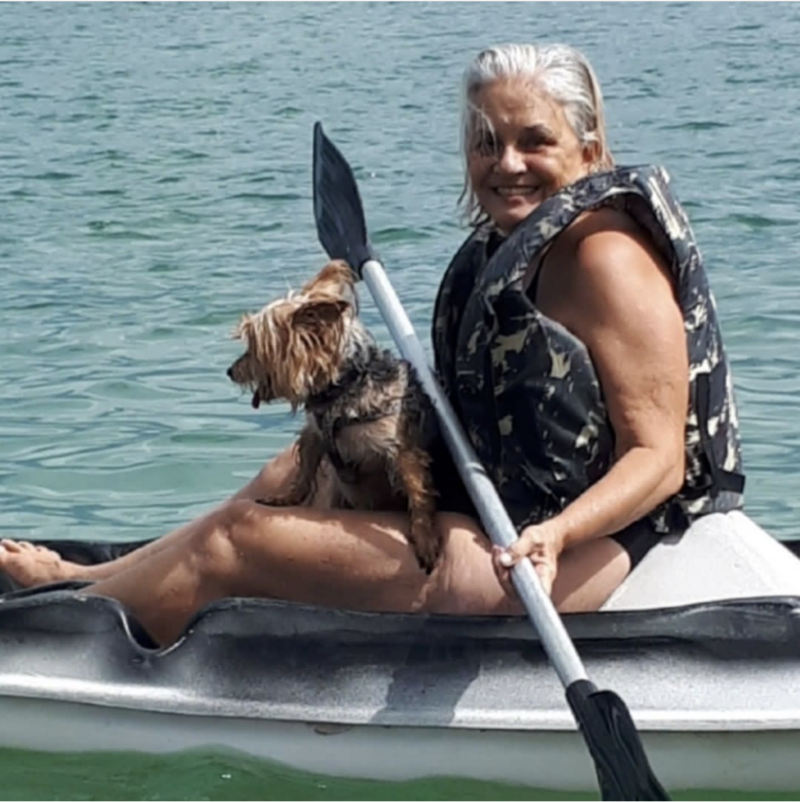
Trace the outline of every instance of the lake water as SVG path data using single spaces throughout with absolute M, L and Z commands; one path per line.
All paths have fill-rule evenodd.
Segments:
M 399 295 L 426 342 L 437 280 L 465 233 L 459 222 L 458 88 L 462 69 L 481 47 L 503 41 L 567 41 L 588 53 L 605 89 L 611 146 L 619 163 L 664 163 L 691 217 L 716 297 L 740 403 L 750 516 L 780 539 L 800 536 L 800 399 L 800 223 L 800 59 L 800 7 L 793 4 L 181 4 L 1 4 L 0 20 L 0 536 L 126 540 L 160 535 L 234 491 L 291 438 L 298 424 L 281 406 L 255 411 L 224 375 L 239 346 L 228 337 L 239 316 L 310 277 L 325 261 L 313 226 L 310 177 L 312 124 L 319 119 L 356 169 L 371 233 Z M 55 757 L 0 752 L 0 798 L 463 798 L 520 796 L 498 786 L 444 782 L 402 788 L 326 783 L 239 759 Z M 381 339 L 389 340 L 373 305 L 364 297 L 365 318 Z

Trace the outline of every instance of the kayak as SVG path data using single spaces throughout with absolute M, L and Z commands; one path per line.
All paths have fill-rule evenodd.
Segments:
M 312 773 L 389 781 L 450 776 L 522 784 L 559 791 L 597 792 L 596 771 L 565 701 L 563 691 L 527 618 L 376 614 L 260 599 L 223 599 L 200 610 L 174 645 L 157 649 L 132 615 L 116 600 L 80 595 L 80 583 L 63 583 L 22 591 L 0 576 L 0 747 L 56 751 L 125 750 L 158 753 L 194 748 L 231 748 Z M 680 537 L 665 540 L 652 550 L 599 612 L 564 615 L 566 627 L 597 686 L 617 691 L 629 706 L 655 773 L 669 791 L 712 789 L 752 792 L 798 791 L 800 778 L 800 541 L 777 542 L 742 512 L 704 516 Z M 140 544 L 48 542 L 69 558 L 89 563 L 108 559 Z

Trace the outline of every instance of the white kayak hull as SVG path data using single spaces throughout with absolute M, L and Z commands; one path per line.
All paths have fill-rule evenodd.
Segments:
M 263 600 L 224 600 L 201 612 L 175 647 L 155 650 L 143 642 L 129 613 L 113 601 L 56 589 L 0 599 L 0 747 L 61 751 L 132 750 L 156 753 L 211 747 L 233 749 L 316 774 L 383 780 L 453 776 L 567 791 L 597 791 L 594 768 L 568 710 L 564 694 L 527 620 L 349 613 Z M 711 789 L 760 792 L 800 791 L 800 561 L 741 514 L 708 517 L 690 543 L 659 545 L 602 612 L 564 617 L 594 683 L 618 692 L 630 708 L 657 776 L 669 791 Z
M 6 727 L 0 737 L 0 746 L 56 752 L 129 751 L 159 754 L 214 747 L 232 750 L 322 776 L 368 779 L 388 782 L 443 777 L 455 777 L 572 792 L 597 793 L 597 779 L 583 740 L 575 731 L 545 731 L 478 730 L 443 727 L 344 725 L 157 713 L 122 708 L 29 699 L 0 699 L 0 719 L 15 722 L 13 738 Z M 714 790 L 761 793 L 790 792 L 800 789 L 800 732 L 796 730 L 755 730 L 641 731 L 646 752 L 658 778 L 670 792 Z

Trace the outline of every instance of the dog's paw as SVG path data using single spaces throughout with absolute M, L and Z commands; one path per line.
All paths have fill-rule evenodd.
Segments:
M 266 506 L 280 507 L 293 506 L 292 500 L 287 496 L 283 497 L 273 496 L 264 496 L 256 499 L 256 503 Z
M 305 506 L 309 498 L 309 493 L 299 490 L 294 490 L 282 496 L 273 496 L 269 495 L 258 498 L 257 503 L 268 506 L 279 507 L 286 507 Z
M 424 542 L 415 545 L 414 550 L 417 561 L 420 567 L 426 574 L 430 575 L 433 571 L 439 558 L 441 549 L 439 543 L 431 542 Z

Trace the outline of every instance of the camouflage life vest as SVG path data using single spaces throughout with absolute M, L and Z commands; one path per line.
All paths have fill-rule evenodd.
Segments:
M 519 529 L 557 514 L 608 471 L 614 458 L 614 436 L 595 369 L 585 344 L 566 329 L 537 310 L 523 284 L 526 272 L 547 246 L 583 212 L 603 206 L 617 207 L 631 217 L 650 237 L 672 271 L 685 326 L 689 363 L 690 401 L 686 423 L 686 478 L 682 490 L 648 516 L 659 533 L 683 528 L 698 515 L 742 507 L 743 480 L 737 416 L 731 376 L 723 349 L 714 303 L 696 244 L 685 213 L 669 192 L 669 175 L 660 167 L 618 168 L 586 177 L 548 198 L 505 239 L 486 229 L 478 229 L 466 241 L 447 270 L 439 291 L 434 314 L 433 340 L 439 376 L 483 464 L 489 472 L 515 524 Z

